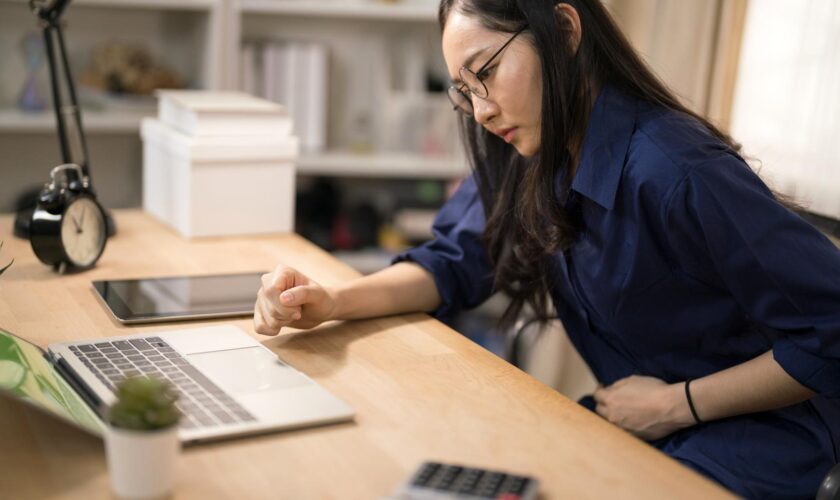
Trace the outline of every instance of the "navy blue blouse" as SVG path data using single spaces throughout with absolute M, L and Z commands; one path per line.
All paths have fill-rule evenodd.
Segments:
M 606 385 L 633 374 L 656 377 L 670 383 L 699 378 L 746 361 L 772 349 L 775 360 L 795 379 L 819 394 L 811 401 L 776 410 L 714 421 L 682 430 L 651 444 L 743 496 L 757 498 L 813 498 L 823 477 L 838 459 L 840 427 L 840 253 L 825 236 L 775 200 L 768 188 L 740 157 L 690 117 L 643 102 L 607 85 L 597 98 L 586 134 L 580 162 L 569 193 L 562 192 L 559 176 L 556 187 L 559 202 L 581 214 L 582 230 L 574 245 L 553 257 L 556 284 L 551 291 L 555 307 L 568 335 L 601 384 Z M 493 271 L 481 239 L 485 218 L 473 177 L 468 178 L 441 210 L 434 225 L 434 239 L 397 257 L 418 263 L 433 275 L 443 303 L 434 315 L 445 320 L 460 309 L 477 306 L 493 293 Z

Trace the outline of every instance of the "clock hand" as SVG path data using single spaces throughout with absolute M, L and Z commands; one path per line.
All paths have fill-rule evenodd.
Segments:
M 71 215 L 70 217 L 76 229 L 77 234 L 81 232 L 81 228 L 80 224 L 76 219 L 75 217 Z
M 82 212 L 80 218 L 80 225 L 81 227 L 84 223 L 84 219 L 86 212 L 86 210 L 83 206 Z

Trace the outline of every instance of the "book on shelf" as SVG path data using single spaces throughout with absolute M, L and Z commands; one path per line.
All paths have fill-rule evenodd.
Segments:
M 254 77 L 261 63 L 258 59 L 260 55 L 255 44 L 243 44 L 240 48 L 240 57 L 241 69 L 240 73 L 241 79 L 240 86 L 245 92 L 251 95 L 258 95 L 262 92 L 258 87 L 258 82 Z
M 320 151 L 326 148 L 326 136 L 328 81 L 328 54 L 325 45 L 309 43 L 305 48 L 305 79 L 307 86 L 305 108 L 307 112 L 307 118 L 304 124 L 306 128 L 301 128 L 301 134 L 306 137 L 306 148 L 311 151 Z
M 257 135 L 284 138 L 292 133 L 292 121 L 285 107 L 276 103 L 241 92 L 220 91 L 174 90 L 160 90 L 157 94 L 159 98 L 158 105 L 158 119 L 187 135 L 212 137 L 225 136 L 242 136 Z
M 302 149 L 309 152 L 323 151 L 326 147 L 327 125 L 327 111 L 329 87 L 329 52 L 326 44 L 304 41 L 290 41 L 265 40 L 244 42 L 242 49 L 243 58 L 247 56 L 260 63 L 243 63 L 242 71 L 251 73 L 242 77 L 242 82 L 252 82 L 244 89 L 259 96 L 285 106 L 294 124 L 294 133 L 300 137 Z

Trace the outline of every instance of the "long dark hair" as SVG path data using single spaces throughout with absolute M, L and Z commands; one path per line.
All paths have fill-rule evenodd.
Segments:
M 460 125 L 468 158 L 475 176 L 486 217 L 484 240 L 495 269 L 495 288 L 506 293 L 513 299 L 501 319 L 502 326 L 510 326 L 527 302 L 542 321 L 550 319 L 548 293 L 553 284 L 549 258 L 553 253 L 567 249 L 575 239 L 579 226 L 574 216 L 566 212 L 557 200 L 554 179 L 562 168 L 564 190 L 570 187 L 594 99 L 592 89 L 607 83 L 648 102 L 690 115 L 735 151 L 740 151 L 740 146 L 706 119 L 687 109 L 644 63 L 618 28 L 599 0 L 441 0 L 438 16 L 442 32 L 453 9 L 475 19 L 488 29 L 512 34 L 523 28 L 527 28 L 520 36 L 532 43 L 539 58 L 543 75 L 541 116 L 542 123 L 540 152 L 530 158 L 522 157 L 514 148 L 486 130 L 470 116 L 462 115 Z M 582 34 L 577 51 L 573 50 L 572 27 L 567 18 L 557 14 L 554 7 L 559 3 L 568 3 L 579 15 Z

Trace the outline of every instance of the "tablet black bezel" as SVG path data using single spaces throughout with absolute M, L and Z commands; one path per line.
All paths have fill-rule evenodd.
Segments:
M 97 280 L 90 282 L 96 294 L 115 319 L 119 322 L 125 324 L 167 322 L 234 317 L 253 316 L 253 306 L 246 308 L 237 307 L 241 304 L 232 305 L 228 308 L 221 307 L 213 311 L 203 311 L 199 312 L 187 310 L 159 313 L 134 312 L 126 303 L 124 299 L 114 288 L 114 284 L 121 283 L 175 279 L 242 277 L 258 276 L 265 274 L 264 270 L 259 272 L 229 273 L 225 274 L 157 276 L 125 279 Z M 253 299 L 256 303 L 256 291 Z

